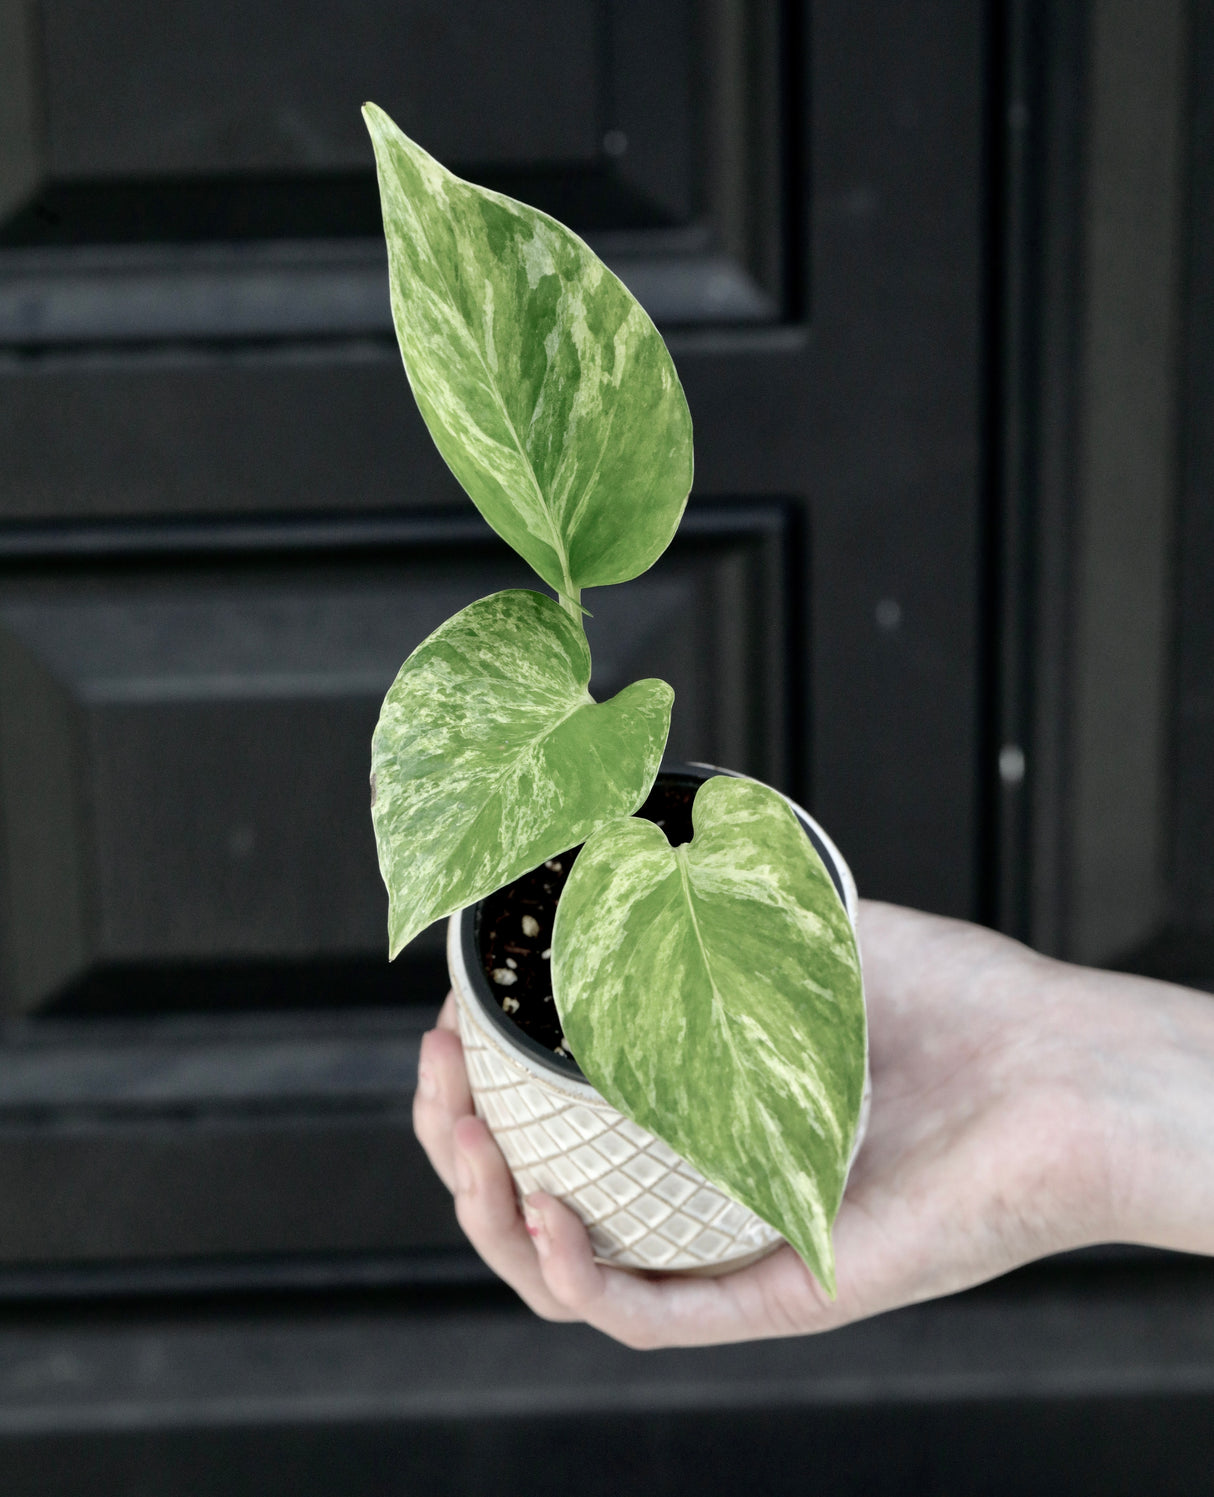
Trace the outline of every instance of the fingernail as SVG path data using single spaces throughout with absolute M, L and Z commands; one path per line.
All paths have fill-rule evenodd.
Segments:
M 417 1087 L 418 1094 L 426 1101 L 434 1101 L 437 1095 L 437 1085 L 433 1073 L 427 1066 L 419 1067 Z
M 463 1150 L 457 1146 L 454 1155 L 454 1167 L 457 1190 L 461 1193 L 470 1193 L 474 1186 L 474 1176 L 471 1164 Z
M 546 1224 L 541 1213 L 529 1203 L 524 1204 L 524 1218 L 526 1229 L 534 1241 L 538 1254 L 544 1258 L 548 1253 L 550 1244 Z

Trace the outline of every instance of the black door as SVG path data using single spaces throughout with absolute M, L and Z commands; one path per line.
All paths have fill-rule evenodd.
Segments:
M 863 893 L 972 918 L 984 910 L 982 634 L 988 74 L 984 9 L 952 0 L 900 6 L 865 0 L 564 0 L 160 4 L 0 3 L 0 1200 L 0 1292 L 18 1299 L 388 1287 L 405 1294 L 481 1280 L 408 1130 L 417 1038 L 445 990 L 439 930 L 390 967 L 366 794 L 369 736 L 383 692 L 409 649 L 458 606 L 521 577 L 518 563 L 482 524 L 440 461 L 412 403 L 392 336 L 372 162 L 357 110 L 370 97 L 456 170 L 548 209 L 582 232 L 643 300 L 668 338 L 696 421 L 696 483 L 688 518 L 668 556 L 645 578 L 592 605 L 600 687 L 655 673 L 676 686 L 674 752 L 756 773 L 810 804 L 849 858 Z

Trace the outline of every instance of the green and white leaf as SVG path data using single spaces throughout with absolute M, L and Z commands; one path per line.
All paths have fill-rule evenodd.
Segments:
M 578 236 L 542 212 L 459 179 L 403 134 L 380 108 L 368 103 L 363 112 L 374 144 L 389 257 L 393 315 L 406 369 L 419 407 L 441 454 L 488 522 L 559 594 L 576 601 L 582 587 L 625 581 L 643 572 L 665 550 L 678 524 L 692 480 L 692 432 L 685 397 L 663 340 L 634 297 Z
M 384 702 L 372 743 L 372 813 L 382 874 L 389 893 L 390 956 L 394 957 L 428 923 L 473 903 L 578 842 L 611 820 L 631 815 L 643 802 L 654 782 L 667 738 L 673 691 L 655 678 L 634 683 L 600 705 L 589 694 L 590 655 L 582 627 L 552 599 L 530 591 L 510 590 L 477 601 L 440 626 L 407 658 Z
M 786 1237 L 833 1296 L 835 1271 L 830 1231 L 841 1199 L 859 1119 L 866 1064 L 866 1024 L 859 960 L 851 924 L 828 874 L 788 805 L 775 791 L 752 781 L 720 777 L 704 782 L 693 805 L 694 841 L 673 849 L 660 829 L 641 818 L 613 823 L 590 837 L 576 861 L 558 907 L 553 942 L 554 994 L 566 1038 L 585 1075 L 611 1103 L 655 1134 Z

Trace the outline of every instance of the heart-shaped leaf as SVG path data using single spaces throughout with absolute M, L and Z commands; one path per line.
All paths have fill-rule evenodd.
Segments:
M 376 153 L 389 259 L 393 315 L 407 373 L 420 410 L 443 457 L 490 525 L 559 593 L 576 601 L 582 587 L 625 581 L 648 568 L 667 547 L 682 514 L 692 477 L 692 434 L 686 400 L 664 342 L 634 297 L 577 236 L 540 211 L 455 177 L 401 132 L 383 111 L 370 104 L 363 109 Z
M 693 805 L 694 841 L 673 849 L 657 826 L 639 818 L 613 823 L 589 838 L 574 865 L 557 910 L 552 956 L 554 993 L 566 1037 L 584 1073 L 610 1102 L 667 1143 L 786 1237 L 833 1296 L 834 1264 L 830 1232 L 844 1186 L 860 1112 L 866 1062 L 866 1026 L 859 961 L 851 923 L 826 870 L 786 802 L 775 791 L 751 781 L 721 777 L 704 782 Z
M 372 810 L 382 874 L 389 893 L 390 955 L 394 957 L 426 924 L 476 901 L 583 839 L 611 820 L 635 812 L 653 785 L 668 734 L 673 691 L 654 678 L 634 683 L 603 704 L 595 704 L 587 689 L 592 665 L 583 630 L 554 600 L 531 591 L 510 590 L 477 601 L 443 624 L 408 656 L 384 702 L 372 744 Z

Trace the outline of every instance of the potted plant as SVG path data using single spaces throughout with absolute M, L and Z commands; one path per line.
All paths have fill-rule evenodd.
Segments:
M 544 213 L 456 178 L 368 104 L 388 245 L 393 316 L 412 391 L 440 452 L 481 513 L 556 595 L 512 589 L 469 604 L 412 651 L 386 697 L 372 745 L 372 813 L 388 898 L 391 957 L 435 918 L 451 917 L 449 956 L 474 1094 L 525 1191 L 541 1184 L 580 1210 L 601 1257 L 628 1267 L 719 1271 L 789 1240 L 830 1294 L 835 1286 L 830 1230 L 861 1132 L 867 1087 L 867 1037 L 850 873 L 822 830 L 774 789 L 733 774 L 676 769 L 656 790 L 674 694 L 661 680 L 637 681 L 603 704 L 591 697 L 583 589 L 625 582 L 650 568 L 674 537 L 692 482 L 692 432 L 686 401 L 665 344 L 638 302 L 580 239 Z M 524 989 L 540 1004 L 547 972 L 553 1016 L 532 1040 L 518 1027 Z M 667 837 L 672 816 L 694 835 Z

